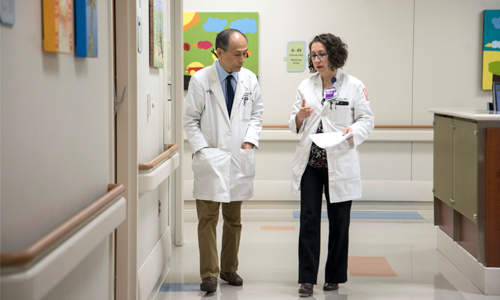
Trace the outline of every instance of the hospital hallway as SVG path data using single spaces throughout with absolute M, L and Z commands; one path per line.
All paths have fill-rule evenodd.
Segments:
M 348 300 L 356 299 L 461 300 L 500 299 L 500 296 L 486 296 L 451 263 L 437 248 L 438 227 L 433 225 L 433 212 L 431 203 L 391 203 L 385 202 L 371 203 L 354 201 L 351 215 L 348 282 L 340 285 L 338 291 L 324 292 L 322 288 L 324 281 L 324 269 L 327 247 L 328 228 L 325 208 L 323 214 L 321 237 L 322 243 L 318 283 L 314 288 L 314 294 L 307 298 L 298 296 L 298 255 L 299 213 L 297 204 L 291 204 L 283 208 L 273 207 L 259 208 L 253 207 L 251 202 L 244 203 L 242 214 L 243 229 L 239 255 L 239 273 L 244 281 L 243 287 L 230 286 L 219 278 L 217 291 L 213 293 L 200 292 L 199 259 L 196 211 L 193 203 L 186 203 L 185 216 L 185 237 L 183 246 L 174 248 L 171 259 L 171 269 L 155 300 L 225 299 L 223 300 L 284 299 Z M 217 226 L 219 254 L 220 252 L 222 227 L 222 215 Z

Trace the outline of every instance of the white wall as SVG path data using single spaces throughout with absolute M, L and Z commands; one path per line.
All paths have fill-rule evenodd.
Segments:
M 344 1 L 340 0 L 322 1 L 279 0 L 275 1 L 254 0 L 243 6 L 238 2 L 226 0 L 211 2 L 184 0 L 184 11 L 211 12 L 235 12 L 246 11 L 259 13 L 259 81 L 261 85 L 265 109 L 264 114 L 264 125 L 286 125 L 298 84 L 310 75 L 307 71 L 300 73 L 287 73 L 285 60 L 287 43 L 291 41 L 304 41 L 308 44 L 315 35 L 326 32 L 340 36 L 348 46 L 349 57 L 343 71 L 358 78 L 366 85 L 377 125 L 432 125 L 433 115 L 427 112 L 429 107 L 462 106 L 484 107 L 491 97 L 491 92 L 481 90 L 482 59 L 482 11 L 486 9 L 499 9 L 499 0 L 470 1 L 466 0 L 391 0 L 369 1 L 362 0 Z M 382 141 L 372 138 L 359 147 L 362 166 L 363 200 L 403 200 L 432 201 L 432 130 L 401 129 L 396 131 L 406 137 L 402 138 L 396 136 Z M 255 200 L 290 200 L 290 166 L 296 141 L 263 139 L 260 149 L 256 154 L 257 172 L 255 179 Z M 183 199 L 192 199 L 192 176 L 189 144 L 185 142 L 183 167 L 185 183 Z M 422 130 L 430 137 L 423 140 L 419 139 Z M 273 136 L 287 135 L 286 130 Z
M 113 264 L 111 260 L 113 251 L 110 237 L 107 237 L 83 260 L 79 263 L 71 273 L 66 277 L 50 292 L 42 300 L 77 300 L 100 299 L 112 299 L 113 290 L 109 288 L 113 283 L 114 277 L 112 273 L 114 271 Z
M 417 0 L 415 4 L 414 57 L 414 70 L 413 93 L 414 124 L 430 124 L 433 119 L 433 115 L 425 112 L 428 107 L 477 107 L 486 108 L 486 101 L 491 101 L 491 91 L 485 91 L 481 89 L 482 77 L 483 11 L 487 9 L 500 9 L 500 0 L 483 0 L 479 1 L 457 0 Z
M 111 119 L 112 85 L 112 56 L 109 39 L 112 34 L 109 21 L 110 7 L 106 1 L 98 2 L 98 30 L 99 58 L 77 58 L 73 55 L 42 52 L 42 13 L 41 2 L 30 3 L 16 1 L 16 23 L 13 27 L 1 26 L 2 37 L 1 52 L 2 60 L 1 71 L 2 75 L 1 90 L 2 98 L 1 133 L 2 189 L 1 194 L 2 252 L 18 250 L 30 244 L 107 192 L 107 185 L 112 179 Z
M 265 104 L 264 124 L 286 124 L 291 106 L 294 100 L 298 84 L 310 75 L 307 71 L 300 73 L 287 73 L 285 60 L 287 43 L 291 41 L 306 41 L 307 45 L 316 34 L 330 32 L 341 37 L 348 46 L 349 56 L 344 71 L 362 80 L 367 88 L 377 125 L 432 125 L 432 115 L 426 111 L 429 106 L 467 105 L 484 107 L 490 96 L 489 92 L 481 90 L 482 58 L 482 10 L 500 8 L 500 0 L 471 1 L 467 0 L 391 0 L 371 1 L 359 0 L 345 1 L 341 0 L 323 1 L 278 0 L 274 1 L 255 0 L 244 6 L 237 1 L 223 0 L 217 2 L 185 0 L 184 11 L 213 12 L 231 12 L 250 11 L 259 13 L 259 77 Z M 457 81 L 467 83 L 457 86 Z
M 142 52 L 137 52 L 137 90 L 138 112 L 138 159 L 140 163 L 144 163 L 148 162 L 163 152 L 163 79 L 164 69 L 154 67 L 150 67 L 149 60 L 149 1 L 141 0 L 142 4 L 142 8 L 138 8 L 138 14 L 140 13 L 143 21 L 142 30 Z M 147 117 L 147 93 L 153 94 L 155 105 L 151 116 Z M 164 23 L 167 23 L 167 19 L 165 19 Z
M 141 16 L 143 21 L 142 26 L 142 52 L 136 52 L 137 56 L 137 103 L 138 159 L 139 163 L 146 163 L 153 159 L 163 152 L 163 93 L 164 69 L 155 68 L 150 66 L 149 59 L 149 1 L 142 1 L 141 8 L 137 5 L 137 11 Z M 142 265 L 158 240 L 158 189 L 154 191 L 146 194 L 139 195 L 138 204 L 138 218 L 137 269 Z M 151 116 L 147 117 L 147 93 L 152 94 L 155 104 Z
M 167 91 L 166 83 L 169 69 L 167 57 L 168 53 L 167 49 L 170 26 L 169 10 L 170 4 L 169 0 L 164 1 L 164 68 L 150 67 L 149 24 L 150 18 L 149 1 L 141 0 L 141 8 L 137 7 L 137 14 L 141 16 L 143 21 L 142 32 L 142 52 L 136 52 L 137 58 L 137 105 L 138 159 L 139 163 L 146 163 L 155 158 L 164 151 L 164 107 L 166 103 L 164 95 Z M 165 182 L 151 192 L 138 195 L 137 208 L 137 265 L 139 290 L 139 299 L 145 299 L 156 292 L 155 287 L 156 282 L 162 279 L 164 263 L 162 258 L 167 256 L 167 252 L 159 256 L 152 253 L 160 238 L 167 228 L 169 209 L 169 200 L 168 193 L 159 191 L 161 188 L 169 190 Z M 147 93 L 152 94 L 155 103 L 151 116 L 147 115 Z M 162 201 L 161 214 L 159 214 L 158 201 Z M 170 253 L 169 249 L 164 250 Z
M 1 42 L 0 48 L 1 76 L 0 88 L 1 106 L 1 207 L 1 253 L 20 250 L 34 242 L 106 193 L 108 184 L 113 181 L 112 117 L 113 85 L 113 73 L 111 3 L 106 1 L 97 1 L 99 58 L 78 58 L 73 55 L 42 52 L 42 1 L 16 1 L 16 22 L 14 26 L 0 26 Z M 107 237 L 58 285 L 44 299 L 111 299 L 113 295 L 113 246 L 112 235 Z

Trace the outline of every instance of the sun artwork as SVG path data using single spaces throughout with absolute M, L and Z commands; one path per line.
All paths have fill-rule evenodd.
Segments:
M 200 18 L 197 12 L 184 12 L 183 15 L 183 28 L 186 33 L 188 29 L 188 28 L 192 28 L 196 23 L 197 22 L 201 22 Z

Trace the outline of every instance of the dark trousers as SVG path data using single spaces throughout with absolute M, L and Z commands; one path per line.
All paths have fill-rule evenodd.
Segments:
M 325 271 L 325 282 L 330 283 L 343 283 L 347 281 L 347 272 L 350 214 L 352 201 L 333 203 L 329 203 L 328 172 L 328 168 L 315 168 L 308 165 L 301 179 L 301 204 L 300 223 L 299 246 L 299 283 L 309 283 L 316 284 L 319 265 L 321 240 L 320 239 L 322 200 L 323 188 L 327 201 L 327 208 L 329 223 L 329 230 L 328 253 Z

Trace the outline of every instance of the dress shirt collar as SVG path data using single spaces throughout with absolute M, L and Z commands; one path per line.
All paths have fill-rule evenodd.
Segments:
M 221 83 L 225 80 L 228 75 L 232 75 L 234 78 L 236 83 L 238 80 L 238 72 L 236 72 L 228 73 L 220 64 L 219 60 L 216 61 L 216 66 L 218 73 L 219 79 Z

